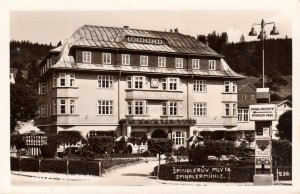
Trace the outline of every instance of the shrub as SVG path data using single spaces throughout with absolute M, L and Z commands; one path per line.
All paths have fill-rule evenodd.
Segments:
M 194 148 L 189 150 L 189 161 L 193 164 L 204 164 L 207 160 L 207 151 L 205 146 L 199 146 L 199 145 L 195 147 Z
M 18 158 L 10 158 L 11 165 L 10 163 L 11 167 L 11 171 L 19 171 L 20 169 L 20 159 Z
M 241 138 L 242 135 L 241 131 L 226 131 L 224 134 L 224 136 L 225 140 L 230 141 L 234 141 L 240 138 Z
M 276 166 L 291 166 L 292 164 L 292 146 L 290 141 L 286 140 L 272 140 L 272 147 L 273 165 Z
M 45 172 L 62 173 L 67 173 L 67 161 L 65 160 L 41 160 L 40 166 L 41 172 Z
M 174 150 L 173 152 L 176 157 L 177 162 L 180 162 L 181 159 L 186 159 L 188 154 L 187 150 L 188 149 L 183 146 L 178 147 L 180 148 Z
M 88 138 L 88 144 L 87 149 L 91 151 L 91 152 L 95 154 L 99 154 L 101 157 L 104 153 L 109 152 L 111 152 L 114 144 L 114 138 L 109 136 L 94 136 L 96 137 L 92 137 Z
M 230 177 L 230 182 L 253 182 L 253 177 L 255 173 L 254 165 L 250 167 L 235 167 L 231 168 Z
M 245 139 L 245 141 L 246 139 L 249 143 L 254 141 L 255 139 L 255 135 L 254 131 L 244 131 Z
M 68 165 L 69 170 L 69 174 L 77 174 L 90 175 L 94 175 L 99 176 L 99 162 L 97 161 L 71 161 L 73 160 L 69 161 L 69 167 Z
M 205 154 L 209 155 L 213 155 L 219 158 L 222 155 L 230 154 L 234 154 L 234 143 L 230 141 L 219 140 L 213 141 L 209 140 L 211 141 L 206 141 L 205 144 L 206 149 L 207 153 Z
M 212 136 L 212 131 L 201 131 L 200 133 L 201 137 L 202 135 L 205 140 L 210 140 L 211 134 Z
M 279 117 L 278 124 L 276 126 L 278 130 L 277 134 L 275 135 L 281 139 L 286 139 L 292 142 L 292 111 L 288 111 L 284 113 Z
M 39 171 L 39 161 L 38 159 L 24 158 L 25 159 L 21 159 L 21 171 L 37 172 Z
M 221 140 L 225 137 L 224 136 L 225 131 L 213 131 L 211 135 L 210 140 Z
M 115 131 L 113 130 L 109 130 L 111 131 L 96 131 L 97 136 L 103 136 L 116 137 L 117 136 Z

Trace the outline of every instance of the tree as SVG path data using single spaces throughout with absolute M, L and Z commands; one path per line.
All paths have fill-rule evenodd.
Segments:
M 17 123 L 17 121 L 24 121 L 24 122 L 35 118 L 35 116 L 37 109 L 37 94 L 35 90 L 21 83 L 16 83 L 14 84 L 10 84 L 10 132 L 12 133 L 14 130 Z
M 176 156 L 177 163 L 179 163 L 181 159 L 185 159 L 186 158 L 188 153 L 186 148 L 183 146 L 181 146 L 177 149 L 176 149 L 173 151 L 175 156 Z
M 10 139 L 10 144 L 16 146 L 17 152 L 17 156 L 19 156 L 19 150 L 26 147 L 26 144 L 24 139 L 22 135 L 18 134 L 11 134 Z
M 169 153 L 171 153 L 172 152 L 173 142 L 171 139 L 165 138 L 153 138 L 148 140 L 148 150 L 153 153 L 157 153 L 159 157 L 159 163 L 157 173 L 157 178 L 159 177 L 160 159 L 162 154 Z
M 243 34 L 242 34 L 240 38 L 240 43 L 241 43 L 245 42 L 245 38 Z
M 284 113 L 279 117 L 279 118 L 277 126 L 276 125 L 278 132 L 277 131 L 276 136 L 283 140 L 287 139 L 288 140 L 292 142 L 292 111 L 288 111 Z
M 207 39 L 205 35 L 198 35 L 197 38 L 197 40 L 205 44 L 207 44 Z

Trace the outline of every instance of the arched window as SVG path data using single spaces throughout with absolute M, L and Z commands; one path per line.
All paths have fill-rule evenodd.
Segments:
M 185 133 L 180 131 L 175 131 L 177 132 L 174 132 L 172 136 L 174 144 L 177 145 L 184 146 L 185 140 Z
M 89 130 L 88 137 L 92 137 L 97 136 L 97 135 L 96 131 L 92 130 L 90 132 Z

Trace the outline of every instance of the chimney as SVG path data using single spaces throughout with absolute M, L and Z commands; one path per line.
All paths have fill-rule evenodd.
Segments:
M 173 33 L 173 31 L 174 30 L 170 29 L 170 32 Z
M 178 28 L 175 28 L 174 31 L 176 33 L 178 33 Z
M 128 30 L 129 28 L 129 26 L 123 26 L 125 27 L 123 28 Z

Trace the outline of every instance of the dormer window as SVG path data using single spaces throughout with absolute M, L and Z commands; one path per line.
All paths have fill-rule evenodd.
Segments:
M 154 38 L 142 37 L 135 37 L 129 36 L 127 39 L 128 42 L 142 43 L 155 44 L 163 44 L 163 40 L 158 38 Z
M 209 70 L 216 70 L 216 60 L 209 60 Z
M 83 51 L 82 54 L 82 62 L 85 63 L 91 63 L 91 52 L 89 52 Z

